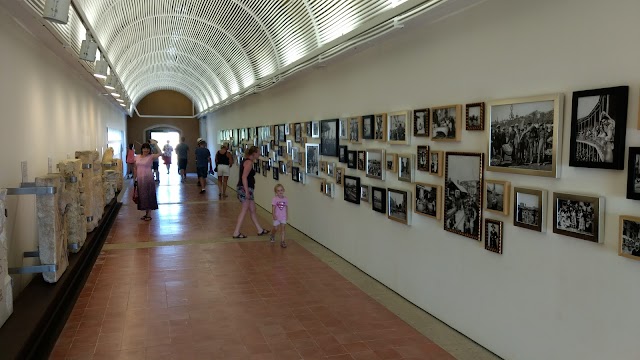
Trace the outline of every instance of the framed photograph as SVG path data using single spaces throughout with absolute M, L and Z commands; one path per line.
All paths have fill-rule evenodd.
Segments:
M 387 215 L 389 219 L 408 225 L 412 224 L 411 223 L 411 213 L 410 208 L 411 196 L 411 192 L 403 190 L 389 188 L 387 191 Z
M 292 167 L 291 166 L 292 181 L 297 182 L 299 182 L 299 167 L 294 167 L 296 166 Z
M 312 127 L 312 131 L 311 136 L 313 138 L 319 138 L 320 136 L 320 122 L 318 121 L 312 121 L 311 123 Z
M 414 166 L 413 168 L 414 160 L 414 156 L 411 154 L 397 154 L 398 162 L 398 180 L 413 183 L 414 181 Z
M 335 177 L 336 185 L 343 185 L 344 168 L 342 167 L 335 167 Z
M 290 129 L 291 125 L 289 124 L 285 124 L 285 134 L 286 136 L 290 135 Z
M 429 146 L 424 145 L 421 145 L 417 146 L 417 157 L 416 155 L 417 163 L 417 167 L 416 165 L 417 170 L 422 171 L 429 171 Z
M 371 197 L 372 209 L 377 212 L 384 214 L 388 213 L 387 212 L 386 205 L 386 189 L 377 187 L 371 187 Z
M 438 220 L 441 218 L 440 209 L 442 190 L 441 186 L 437 185 L 421 183 L 415 183 L 415 204 L 414 211 L 418 214 L 434 218 Z
M 365 139 L 374 139 L 374 129 L 375 125 L 374 120 L 374 115 L 366 115 L 362 117 L 362 138 Z
M 546 204 L 547 194 L 546 190 L 528 189 L 524 188 L 514 187 L 514 196 L 513 200 L 514 204 L 514 226 L 516 226 L 540 232 L 545 232 L 546 224 Z
M 410 111 L 401 111 L 397 112 L 393 112 L 388 114 L 387 123 L 387 136 L 389 144 L 409 145 L 410 143 L 409 123 Z
M 501 221 L 489 219 L 485 219 L 485 230 L 484 234 L 485 242 L 485 249 L 502 255 L 502 247 L 503 231 L 502 233 L 503 226 L 503 222 Z
M 312 137 L 312 126 L 311 122 L 306 122 L 304 123 L 305 133 L 307 137 Z
M 361 143 L 362 133 L 362 128 L 361 124 L 362 122 L 360 117 L 352 117 L 347 119 L 348 121 L 349 131 L 348 135 L 350 143 Z
M 538 176 L 557 177 L 560 161 L 561 149 L 563 109 L 563 94 L 553 94 L 531 97 L 488 102 L 489 132 L 489 149 L 490 159 L 487 171 L 505 172 Z
M 295 123 L 294 126 L 294 140 L 296 143 L 300 143 L 302 139 L 302 124 L 300 123 Z
M 606 198 L 553 192 L 554 214 L 553 232 L 559 234 L 598 243 L 604 242 L 604 221 L 605 199 Z
M 278 156 L 286 158 L 288 154 L 287 151 L 287 147 L 286 143 L 283 145 L 278 146 Z
M 466 131 L 484 131 L 484 113 L 485 105 L 483 101 L 478 103 L 472 103 L 466 105 Z
M 262 161 L 262 175 L 265 177 L 267 177 L 268 167 L 268 161 Z
M 356 204 L 360 204 L 360 178 L 346 175 L 343 176 L 344 190 L 344 200 Z
M 386 142 L 387 140 L 386 136 L 387 120 L 387 113 L 374 114 L 374 140 L 378 141 L 382 141 Z
M 629 86 L 615 87 L 573 92 L 572 104 L 570 150 L 569 166 L 623 170 L 625 152 L 628 98 Z
M 387 153 L 385 156 L 386 162 L 386 171 L 393 172 L 397 172 L 397 154 L 391 154 Z
M 367 149 L 366 152 L 366 176 L 372 178 L 384 180 L 384 170 L 383 159 L 385 159 L 385 151 L 380 149 Z
M 304 147 L 306 146 L 304 145 L 306 145 L 308 141 L 308 137 L 304 136 L 303 138 L 302 136 L 301 146 Z
M 358 161 L 358 153 L 359 152 L 350 150 L 348 151 L 347 152 L 347 167 L 353 169 L 357 169 L 358 167 L 357 163 Z
M 357 169 L 363 171 L 365 171 L 366 163 L 366 153 L 363 149 L 362 151 L 357 151 Z
M 413 111 L 413 135 L 417 137 L 425 137 L 429 136 L 429 126 L 430 110 L 427 108 L 423 109 L 418 109 Z
M 306 152 L 305 173 L 309 175 L 315 176 L 319 176 L 319 161 L 320 153 L 319 144 L 305 144 Z
M 301 159 L 298 147 L 292 147 L 291 150 L 291 160 L 296 164 L 301 164 Z
M 325 195 L 331 198 L 334 198 L 335 196 L 335 183 L 330 182 L 326 182 L 325 185 L 324 190 L 325 188 Z
M 327 161 L 320 161 L 320 172 L 325 173 L 327 172 Z
M 640 217 L 625 215 L 621 215 L 619 222 L 619 241 L 618 254 L 621 256 L 636 260 L 640 260 Z
M 258 160 L 254 162 L 253 168 L 256 173 L 261 173 L 261 162 Z
M 361 185 L 360 190 L 360 200 L 363 202 L 369 202 L 369 193 L 370 189 L 369 185 Z
M 505 215 L 509 215 L 510 199 L 509 200 L 510 192 L 510 182 L 506 181 L 492 180 L 485 180 L 485 192 L 486 210 L 489 211 L 499 213 Z
M 626 198 L 629 199 L 640 200 L 640 147 L 629 147 L 629 154 L 627 170 L 627 193 Z
M 340 118 L 339 121 L 339 139 L 349 140 L 348 133 L 348 128 L 347 119 L 345 118 Z
M 430 150 L 429 152 L 430 164 L 429 169 L 429 173 L 436 176 L 442 176 L 442 170 L 443 166 L 442 165 L 443 153 L 442 151 L 438 151 Z
M 292 154 L 293 143 L 292 140 L 286 140 L 286 152 L 288 156 L 291 156 Z
M 321 120 L 320 125 L 321 151 L 321 155 L 337 157 L 338 155 L 338 148 L 339 144 L 338 133 L 338 125 L 339 127 L 338 119 L 334 119 L 330 120 Z
M 338 150 L 339 150 L 338 158 L 340 163 L 347 163 L 348 161 L 347 157 L 348 151 L 348 147 L 345 145 L 341 145 Z
M 335 177 L 335 163 L 331 162 L 329 163 L 327 163 L 327 172 L 326 170 L 327 175 L 331 177 Z
M 321 179 L 320 186 L 320 192 L 324 194 L 325 194 L 326 188 L 326 181 L 325 179 Z
M 287 174 L 287 166 L 286 162 L 282 161 L 279 161 L 279 172 L 282 174 Z
M 278 141 L 281 142 L 285 142 L 286 138 L 286 130 L 284 129 L 288 128 L 288 126 L 284 124 L 280 124 L 279 126 L 278 124 Z
M 480 153 L 452 152 L 446 152 L 445 171 L 444 230 L 481 241 L 482 211 L 483 167 L 484 154 Z
M 275 166 L 272 169 L 272 175 L 274 180 L 279 180 L 279 168 Z
M 431 108 L 432 113 L 431 118 L 431 140 L 438 141 L 460 141 L 462 132 L 461 123 L 461 104 L 450 105 Z

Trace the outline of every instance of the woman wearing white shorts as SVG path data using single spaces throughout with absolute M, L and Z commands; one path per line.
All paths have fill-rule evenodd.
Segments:
M 220 150 L 216 153 L 215 160 L 217 174 L 218 178 L 219 198 L 227 197 L 226 192 L 228 179 L 233 161 L 232 155 L 227 150 L 227 146 L 223 145 Z

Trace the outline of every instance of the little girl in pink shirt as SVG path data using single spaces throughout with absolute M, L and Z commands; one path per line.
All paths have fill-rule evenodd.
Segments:
M 274 188 L 275 197 L 272 200 L 273 229 L 270 238 L 270 242 L 275 242 L 275 237 L 276 233 L 281 232 L 281 239 L 280 246 L 285 249 L 287 246 L 285 239 L 285 231 L 286 223 L 288 216 L 288 199 L 284 196 L 285 190 L 282 184 L 277 184 Z

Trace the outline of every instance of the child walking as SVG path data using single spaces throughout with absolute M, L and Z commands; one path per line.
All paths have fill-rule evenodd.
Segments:
M 278 232 L 280 232 L 281 236 L 280 246 L 283 248 L 287 248 L 287 244 L 285 240 L 285 231 L 286 223 L 288 216 L 288 199 L 284 196 L 285 190 L 282 184 L 277 184 L 274 188 L 275 195 L 272 201 L 273 230 L 270 236 L 270 240 L 272 243 L 275 242 L 275 237 Z

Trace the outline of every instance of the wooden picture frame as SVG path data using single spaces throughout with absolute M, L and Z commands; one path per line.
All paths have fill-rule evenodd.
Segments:
M 493 101 L 487 103 L 489 126 L 489 146 L 488 150 L 489 158 L 488 171 L 511 173 L 556 178 L 559 174 L 558 168 L 560 164 L 563 122 L 563 94 L 544 95 Z M 512 138 L 524 139 L 518 143 L 506 141 Z M 543 138 L 548 140 L 540 142 L 540 133 L 544 134 Z M 538 143 L 537 148 L 531 143 Z M 504 129 L 509 129 L 508 133 Z
M 442 192 L 442 187 L 439 185 L 416 182 L 415 185 L 415 197 L 414 212 L 418 214 L 440 220 L 441 216 Z
M 444 230 L 479 241 L 481 240 L 481 235 L 483 199 L 482 192 L 483 187 L 484 153 L 454 152 L 447 152 L 445 156 L 445 171 L 444 222 Z
M 570 149 L 569 166 L 580 167 L 623 170 L 624 165 L 629 87 L 625 86 L 614 87 L 580 91 L 573 92 L 572 103 Z
M 335 179 L 336 185 L 343 185 L 343 177 L 345 172 L 345 168 L 343 167 L 336 167 L 335 170 Z
M 325 182 L 325 195 L 330 198 L 334 198 L 335 196 L 335 183 L 326 181 L 328 182 Z
M 414 164 L 415 162 L 413 154 L 397 154 L 398 164 L 398 180 L 406 182 L 413 183 L 415 178 L 415 173 Z
M 387 118 L 387 141 L 389 144 L 400 145 L 409 145 L 411 136 L 409 131 L 410 127 L 410 111 L 398 111 L 394 112 L 388 113 Z
M 542 232 L 546 232 L 546 208 L 547 190 L 532 189 L 519 187 L 514 187 L 513 192 L 513 201 L 514 205 L 513 220 L 513 225 L 535 231 Z
M 629 147 L 629 153 L 627 169 L 627 188 L 626 197 L 627 199 L 640 200 L 640 147 Z
M 386 131 L 387 127 L 387 114 L 385 113 L 374 114 L 374 140 L 386 142 L 387 140 L 387 135 Z
M 344 192 L 344 200 L 356 204 L 360 205 L 360 178 L 352 176 L 345 175 L 343 176 Z
M 360 201 L 363 202 L 369 202 L 369 198 L 370 186 L 368 185 L 361 185 L 360 188 Z
M 320 167 L 319 171 L 323 173 L 326 173 L 327 171 L 327 161 L 320 161 L 319 165 Z
M 430 109 L 425 108 L 423 109 L 417 109 L 413 111 L 413 135 L 417 137 L 429 137 L 430 131 L 429 130 Z
M 602 243 L 604 240 L 604 234 L 605 198 L 601 197 L 553 192 L 553 232 L 559 234 L 584 240 L 596 243 Z
M 371 196 L 372 210 L 383 214 L 387 213 L 386 203 L 387 201 L 386 188 L 375 187 L 371 186 Z
M 484 235 L 485 243 L 485 249 L 492 252 L 499 254 L 503 254 L 503 222 L 501 221 L 490 219 L 485 219 Z
M 366 163 L 366 151 L 362 150 L 358 150 L 357 153 L 357 170 L 365 171 Z
M 336 167 L 334 162 L 327 162 L 327 172 L 326 170 L 327 175 L 333 178 L 334 176 L 335 178 L 335 167 Z
M 384 168 L 385 151 L 381 149 L 367 149 L 366 151 L 365 168 L 366 176 L 375 179 L 384 180 L 385 176 L 385 166 Z
M 395 173 L 396 171 L 397 173 L 397 154 L 387 153 L 386 152 L 385 159 L 385 165 L 386 171 Z
M 327 156 L 338 157 L 339 139 L 339 124 L 338 119 L 332 119 L 328 120 L 322 120 L 320 123 L 320 137 L 321 141 L 320 143 L 321 155 Z
M 411 224 L 411 192 L 404 190 L 389 188 L 387 190 L 387 215 L 389 219 L 407 225 Z
M 348 117 L 348 136 L 349 142 L 354 143 L 361 143 L 362 139 L 362 121 L 361 117 Z
M 483 131 L 485 126 L 485 114 L 484 116 L 485 108 L 485 102 L 479 102 L 475 103 L 466 104 L 465 109 L 465 122 L 467 131 Z
M 429 167 L 429 146 L 425 145 L 418 145 L 417 147 L 416 160 L 416 170 L 428 172 L 430 168 Z
M 459 104 L 454 105 L 450 105 L 435 107 L 431 108 L 431 140 L 435 141 L 456 142 L 461 140 L 462 130 L 461 110 L 462 106 Z
M 437 176 L 442 176 L 444 166 L 443 165 L 443 151 L 438 151 L 429 149 L 429 174 Z
M 362 116 L 362 139 L 369 140 L 374 139 L 374 132 L 375 124 L 374 115 L 366 115 Z
M 486 206 L 484 210 L 504 215 L 509 215 L 510 205 L 510 198 L 511 186 L 509 181 L 493 180 L 485 180 L 485 202 Z
M 618 255 L 635 260 L 640 260 L 640 216 L 620 215 L 619 220 L 619 232 L 618 251 Z

